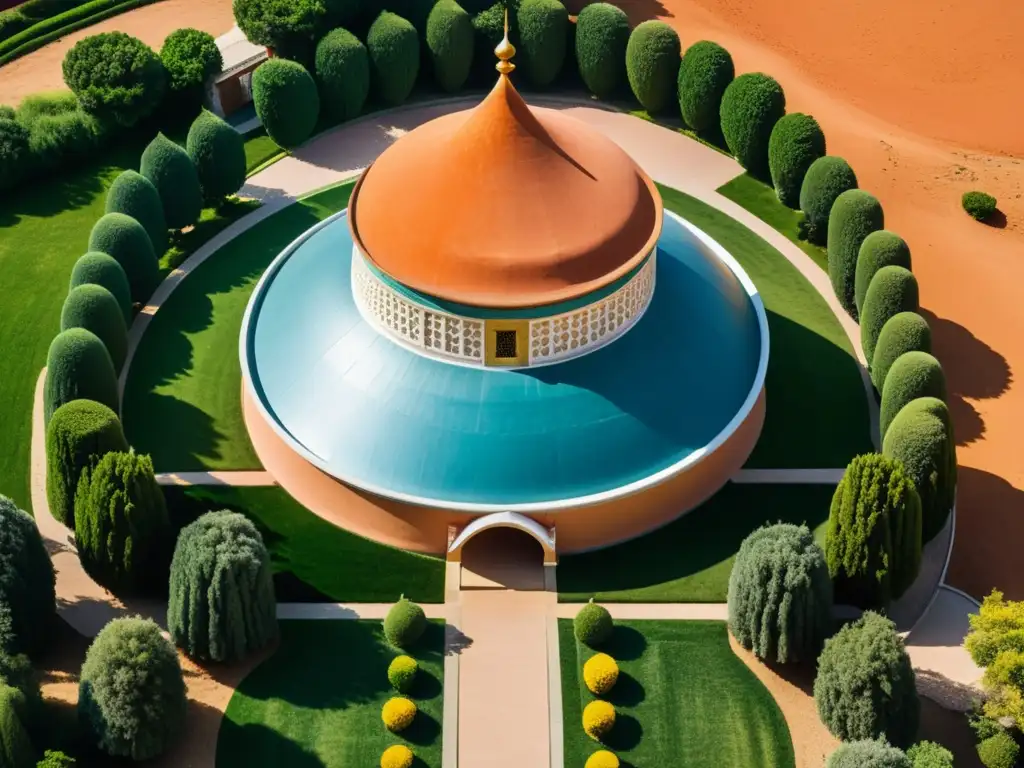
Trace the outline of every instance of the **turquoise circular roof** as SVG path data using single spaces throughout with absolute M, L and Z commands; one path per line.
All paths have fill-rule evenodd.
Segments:
M 240 342 L 243 373 L 258 406 L 285 441 L 324 472 L 369 492 L 418 503 L 469 509 L 555 508 L 627 493 L 668 476 L 700 458 L 729 435 L 752 408 L 763 383 L 767 357 L 767 327 L 761 302 L 748 278 L 720 247 L 667 212 L 658 246 L 655 296 L 643 317 L 620 339 L 587 355 L 552 365 L 513 370 L 464 366 L 425 357 L 382 336 L 363 319 L 353 300 L 351 281 L 352 242 L 343 212 L 305 234 L 272 264 L 255 291 L 247 311 Z

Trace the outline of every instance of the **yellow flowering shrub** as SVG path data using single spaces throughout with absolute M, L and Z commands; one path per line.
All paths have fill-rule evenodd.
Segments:
M 396 732 L 402 731 L 411 724 L 417 712 L 417 706 L 410 700 L 403 697 L 393 697 L 386 702 L 382 710 L 382 720 L 389 731 Z
M 410 691 L 414 684 L 418 669 L 418 664 L 415 659 L 405 655 L 401 655 L 394 658 L 390 664 L 387 673 L 389 681 L 396 690 L 402 693 L 406 693 Z
M 407 747 L 403 745 L 395 745 L 386 749 L 382 755 L 380 763 L 381 768 L 412 768 L 414 761 L 414 756 L 411 750 Z
M 620 768 L 620 762 L 616 755 L 609 751 L 605 750 L 599 750 L 591 755 L 586 762 L 585 768 Z
M 588 703 L 583 712 L 583 728 L 590 737 L 598 741 L 612 729 L 615 723 L 616 715 L 614 707 L 607 701 L 598 700 Z
M 596 695 L 605 695 L 615 684 L 619 675 L 619 669 L 615 660 L 606 653 L 598 653 L 590 658 L 584 665 L 583 672 L 585 682 L 588 689 Z

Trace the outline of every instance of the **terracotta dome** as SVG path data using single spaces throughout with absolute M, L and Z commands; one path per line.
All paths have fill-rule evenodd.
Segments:
M 404 135 L 366 170 L 351 196 L 349 221 L 354 241 L 369 260 L 398 282 L 434 297 L 481 307 L 526 307 L 565 301 L 601 288 L 636 267 L 653 250 L 663 223 L 660 196 L 652 181 L 616 143 L 584 123 L 555 110 L 528 107 L 504 73 L 490 93 L 477 107 L 433 120 Z

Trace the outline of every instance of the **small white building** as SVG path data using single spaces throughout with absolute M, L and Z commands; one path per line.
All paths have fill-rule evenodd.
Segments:
M 224 118 L 252 102 L 251 83 L 252 72 L 269 56 L 266 48 L 251 43 L 236 25 L 231 31 L 217 38 L 216 42 L 223 58 L 223 71 L 210 80 L 207 94 L 210 108 L 217 114 Z

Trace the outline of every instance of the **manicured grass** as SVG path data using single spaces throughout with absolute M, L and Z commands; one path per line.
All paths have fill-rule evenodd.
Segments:
M 834 487 L 829 485 L 741 484 L 730 483 L 703 505 L 659 530 L 616 546 L 594 552 L 561 557 L 557 570 L 559 601 L 582 602 L 593 596 L 596 600 L 610 602 L 725 602 L 733 561 L 743 539 L 761 525 L 782 521 L 808 525 L 819 537 L 823 536 Z
M 313 195 L 265 219 L 229 242 L 181 283 L 153 319 L 142 338 L 128 376 L 122 410 L 126 434 L 135 449 L 152 455 L 157 472 L 211 469 L 254 470 L 261 466 L 248 438 L 241 412 L 241 378 L 238 344 L 244 310 L 253 289 L 268 265 L 293 239 L 319 221 L 346 207 L 353 184 L 347 183 Z
M 324 521 L 303 507 L 279 487 L 174 486 L 164 489 L 172 519 L 177 526 L 183 526 L 207 511 L 228 509 L 246 514 L 258 527 L 270 552 L 278 601 L 286 602 L 393 602 L 403 594 L 416 602 L 439 603 L 443 601 L 445 564 L 442 560 L 389 547 L 360 537 Z
M 416 686 L 411 695 L 419 710 L 411 726 L 397 735 L 386 731 L 381 719 L 382 705 L 394 694 L 385 675 L 389 663 L 399 652 L 386 645 L 380 621 L 314 620 L 281 622 L 282 642 L 272 656 L 243 680 L 232 697 L 220 727 L 216 761 L 216 768 L 321 768 L 325 766 L 378 767 L 381 753 L 390 745 L 404 743 L 412 749 L 421 768 L 441 768 L 441 741 L 444 623 L 432 622 L 417 648 L 409 652 L 421 664 Z
M 244 200 L 233 197 L 227 199 L 216 208 L 207 208 L 202 211 L 198 222 L 187 232 L 179 235 L 160 259 L 163 276 L 180 265 L 196 250 L 221 231 L 260 206 L 259 200 Z
M 767 689 L 730 649 L 725 622 L 707 621 L 619 621 L 605 651 L 619 662 L 620 678 L 606 697 L 616 708 L 616 725 L 606 738 L 606 748 L 616 753 L 626 766 L 649 766 L 793 768 L 795 761 L 791 738 L 783 715 Z M 594 652 L 576 642 L 570 620 L 559 619 L 565 768 L 584 768 L 587 757 L 602 747 L 582 731 L 582 709 L 595 698 L 584 686 L 581 667 Z
M 265 129 L 261 127 L 250 132 L 245 135 L 246 164 L 250 172 L 277 157 L 282 157 L 286 154 L 266 133 Z

